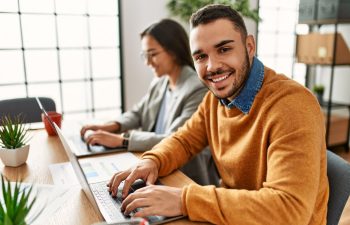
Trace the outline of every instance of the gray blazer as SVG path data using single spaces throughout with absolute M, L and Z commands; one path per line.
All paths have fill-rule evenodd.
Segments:
M 128 150 L 135 151 L 144 151 L 149 150 L 163 139 L 183 125 L 186 120 L 190 118 L 197 108 L 207 91 L 207 89 L 199 80 L 194 70 L 188 66 L 184 66 L 182 69 L 181 74 L 176 84 L 176 88 L 173 92 L 174 100 L 170 108 L 171 110 L 170 115 L 167 115 L 166 128 L 166 133 L 160 135 L 153 132 L 163 97 L 169 80 L 167 76 L 162 77 L 153 81 L 147 93 L 140 102 L 135 105 L 130 111 L 124 113 L 117 120 L 121 125 L 121 132 L 130 131 Z

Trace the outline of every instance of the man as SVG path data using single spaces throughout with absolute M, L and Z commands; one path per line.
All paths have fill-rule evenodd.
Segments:
M 122 209 L 127 214 L 136 208 L 143 207 L 135 216 L 160 215 L 170 216 L 187 215 L 191 221 L 206 221 L 216 224 L 310 224 L 326 224 L 326 218 L 328 194 L 328 183 L 326 173 L 326 151 L 323 115 L 315 98 L 306 88 L 266 67 L 255 56 L 255 42 L 252 36 L 248 35 L 243 20 L 236 11 L 227 6 L 219 5 L 211 5 L 198 10 L 191 18 L 190 46 L 199 78 L 210 90 L 194 115 L 176 133 L 164 140 L 150 151 L 143 154 L 141 162 L 134 168 L 115 174 L 108 185 L 114 196 L 121 181 L 125 180 Z M 170 187 L 150 185 L 128 196 L 127 191 L 135 179 L 140 178 L 153 185 L 158 176 L 165 176 L 182 165 L 208 143 L 222 179 L 222 189 L 211 186 L 188 185 L 181 189 Z

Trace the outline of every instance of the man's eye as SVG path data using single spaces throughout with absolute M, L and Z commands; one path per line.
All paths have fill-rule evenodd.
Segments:
M 232 48 L 224 47 L 222 48 L 221 49 L 220 47 L 219 52 L 224 53 L 230 50 Z

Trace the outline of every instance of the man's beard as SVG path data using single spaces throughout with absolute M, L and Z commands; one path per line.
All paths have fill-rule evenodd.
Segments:
M 231 76 L 238 76 L 242 74 L 243 74 L 238 82 L 232 84 L 232 86 L 229 92 L 224 96 L 219 96 L 216 92 L 215 94 L 215 90 L 212 90 L 210 85 L 206 84 L 205 81 L 201 80 L 204 85 L 218 98 L 220 99 L 224 99 L 234 96 L 236 97 L 243 88 L 245 83 L 248 78 L 250 71 L 250 66 L 248 54 L 247 49 L 245 52 L 245 60 L 241 68 L 237 71 L 237 69 L 234 74 L 230 75 Z M 220 70 L 221 71 L 216 71 L 209 74 L 215 75 L 213 74 L 220 74 L 224 72 Z M 237 74 L 238 71 L 240 74 Z

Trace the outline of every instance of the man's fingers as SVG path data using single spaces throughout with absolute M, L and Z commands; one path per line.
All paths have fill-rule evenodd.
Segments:
M 106 185 L 108 188 L 109 186 L 109 191 L 112 191 L 110 190 L 113 183 L 113 181 L 116 175 L 120 173 L 121 172 L 116 172 L 109 181 Z
M 128 204 L 127 203 L 126 207 L 122 208 L 122 212 L 123 210 L 125 215 L 129 215 L 131 212 L 138 208 L 144 207 L 148 206 L 147 201 L 147 199 L 138 197 L 134 197 L 132 201 Z
M 158 177 L 154 174 L 152 173 L 147 177 L 146 184 L 147 186 L 152 185 L 156 182 L 157 178 Z
M 140 209 L 134 214 L 134 217 L 144 217 L 148 216 L 157 215 L 157 213 L 154 213 L 155 209 L 154 207 L 144 207 Z
M 118 188 L 121 182 L 128 176 L 128 172 L 126 171 L 122 172 L 120 172 L 114 175 L 109 184 L 108 183 L 109 187 L 109 190 L 111 193 L 114 198 L 116 196 L 118 192 Z
M 134 183 L 137 178 L 137 176 L 135 172 L 135 170 L 133 170 L 130 174 L 124 181 L 124 186 L 122 192 L 122 197 L 125 198 L 126 198 L 128 194 L 132 184 Z

